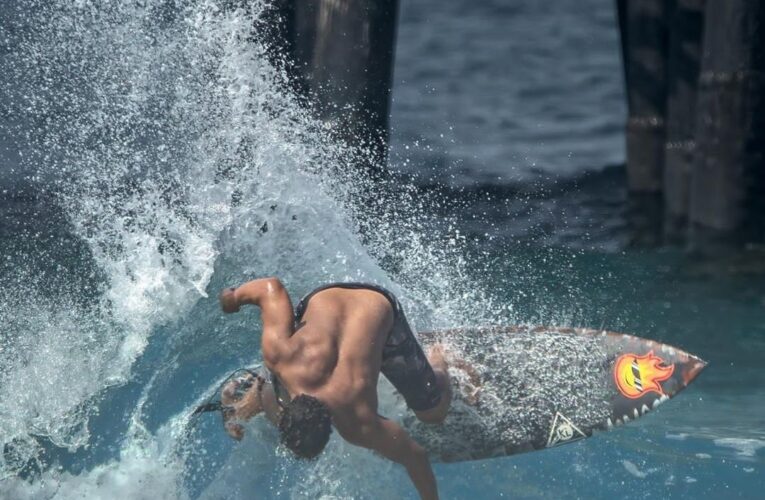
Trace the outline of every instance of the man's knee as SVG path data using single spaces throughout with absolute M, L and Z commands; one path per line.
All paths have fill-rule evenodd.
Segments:
M 446 412 L 434 412 L 435 409 L 419 412 L 415 412 L 415 414 L 420 421 L 427 424 L 440 424 L 444 421 L 446 416 Z
M 448 413 L 451 404 L 452 396 L 451 386 L 448 374 L 440 371 L 435 371 L 436 383 L 441 393 L 441 397 L 437 405 L 433 408 L 422 411 L 415 411 L 416 417 L 424 423 L 433 424 L 439 424 L 444 421 Z
M 429 424 L 442 424 L 447 415 L 450 401 L 444 395 L 437 406 L 431 409 L 422 411 L 415 411 L 415 414 L 420 421 Z

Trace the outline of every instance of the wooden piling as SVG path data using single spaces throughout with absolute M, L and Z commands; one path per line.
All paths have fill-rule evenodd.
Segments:
M 297 72 L 303 81 L 317 116 L 340 138 L 355 146 L 367 149 L 371 168 L 378 169 L 383 166 L 387 158 L 389 115 L 398 10 L 398 0 L 301 0 L 294 2 L 294 55 Z
M 627 215 L 632 234 L 631 241 L 635 246 L 651 246 L 662 242 L 662 202 L 663 170 L 665 151 L 665 118 L 667 90 L 668 20 L 674 6 L 674 0 L 617 0 L 628 108 L 628 117 L 626 132 L 628 189 L 630 193 L 629 207 Z
M 638 1 L 623 1 L 618 3 L 622 33 L 629 116 L 627 126 L 627 162 L 629 191 L 643 193 L 660 193 L 662 188 L 662 167 L 664 162 L 665 122 L 668 38 L 667 21 L 672 2 L 661 0 L 642 0 Z
M 696 246 L 709 246 L 710 242 L 729 243 L 762 238 L 765 208 L 765 3 L 757 0 L 708 0 L 706 6 L 706 22 L 699 88 L 697 116 L 697 155 L 691 177 L 690 208 L 691 238 Z
M 701 60 L 701 46 L 704 24 L 704 12 L 705 0 L 677 0 L 669 26 L 669 38 L 666 135 L 663 179 L 664 221 L 664 233 L 668 242 L 681 242 L 686 238 L 689 203 L 690 179 L 696 144 L 695 140 L 696 124 L 697 91 Z

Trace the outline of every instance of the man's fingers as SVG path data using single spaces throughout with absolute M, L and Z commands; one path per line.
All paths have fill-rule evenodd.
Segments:
M 246 392 L 240 393 L 239 389 L 242 384 L 250 382 L 250 386 L 255 377 L 248 373 L 245 377 L 234 379 L 225 385 L 221 392 L 221 401 L 225 404 L 231 404 L 240 401 L 249 391 L 249 387 Z
M 226 385 L 221 392 L 221 402 L 224 404 L 230 404 L 236 400 L 236 393 L 239 383 L 236 379 L 226 384 Z

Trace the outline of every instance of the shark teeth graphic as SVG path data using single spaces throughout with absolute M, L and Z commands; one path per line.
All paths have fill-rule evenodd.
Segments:
M 653 401 L 652 405 L 654 409 L 666 401 L 669 400 L 669 397 L 665 395 L 662 395 L 661 397 Z

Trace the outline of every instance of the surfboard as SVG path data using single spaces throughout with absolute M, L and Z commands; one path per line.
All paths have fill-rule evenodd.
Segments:
M 674 347 L 654 341 L 616 332 L 579 328 L 541 327 L 480 327 L 419 333 L 423 345 L 441 342 L 446 346 L 454 395 L 450 412 L 442 425 L 423 424 L 409 411 L 403 419 L 403 425 L 414 439 L 426 448 L 434 461 L 451 462 L 498 457 L 548 448 L 574 442 L 590 436 L 597 431 L 605 431 L 640 418 L 677 394 L 696 378 L 707 364 L 701 359 Z

